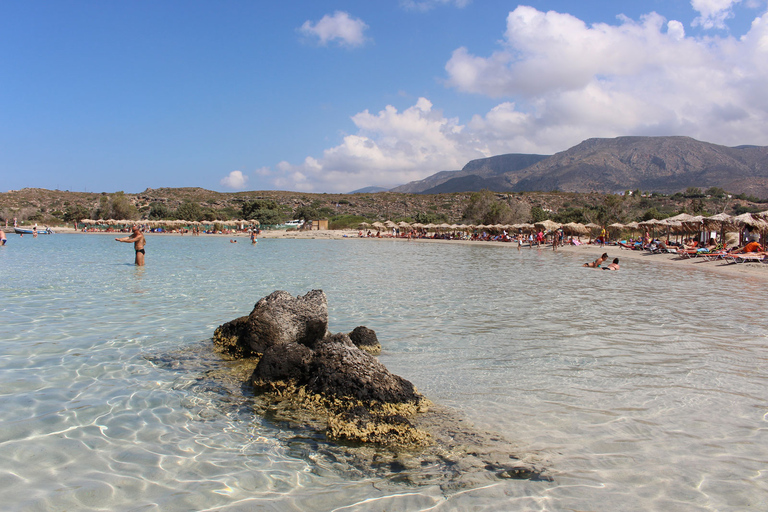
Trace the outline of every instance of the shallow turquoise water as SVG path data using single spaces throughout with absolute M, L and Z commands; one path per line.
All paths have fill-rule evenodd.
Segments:
M 723 510 L 761 509 L 768 500 L 768 384 L 764 284 L 633 261 L 612 273 L 581 268 L 573 255 L 517 248 L 413 243 L 388 240 L 261 240 L 256 246 L 223 238 L 148 236 L 146 268 L 134 268 L 132 247 L 101 235 L 61 235 L 20 238 L 12 234 L 8 246 L 0 248 L 0 502 L 5 510 Z M 383 486 L 376 478 L 354 477 L 292 449 L 289 434 L 250 414 L 245 397 L 221 395 L 199 386 L 199 373 L 206 364 L 157 364 L 175 354 L 192 359 L 210 357 L 204 349 L 217 325 L 249 312 L 256 300 L 280 288 L 298 296 L 318 287 L 327 293 L 333 333 L 365 325 L 375 330 L 385 350 L 380 359 L 392 371 L 412 381 L 428 398 L 454 408 L 481 428 L 496 431 L 512 441 L 514 452 L 531 455 L 549 470 L 552 481 L 493 481 L 457 492 L 433 486 Z

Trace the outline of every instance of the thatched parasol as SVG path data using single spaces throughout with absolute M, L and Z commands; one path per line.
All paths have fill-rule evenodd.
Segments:
M 768 232 L 768 222 L 753 216 L 749 213 L 745 213 L 740 215 L 733 218 L 734 224 L 744 227 L 745 226 L 763 233 Z
M 558 223 L 548 219 L 543 221 L 535 223 L 535 227 L 541 229 L 548 231 L 553 231 L 560 228 L 562 225 Z
M 373 224 L 371 226 L 379 231 L 386 229 L 386 226 L 380 222 L 376 221 L 378 222 L 371 223 Z
M 563 224 L 562 228 L 565 234 L 570 235 L 584 235 L 588 233 L 589 229 L 584 225 L 580 223 L 570 222 L 571 223 Z
M 725 213 L 721 213 L 716 215 L 704 218 L 703 223 L 704 227 L 708 230 L 715 231 L 720 231 L 726 229 L 733 226 L 733 217 Z

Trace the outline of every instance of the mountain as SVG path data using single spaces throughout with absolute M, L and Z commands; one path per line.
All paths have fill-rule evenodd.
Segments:
M 731 192 L 768 197 L 768 147 L 750 146 L 726 147 L 680 136 L 663 137 L 622 137 L 610 139 L 589 139 L 576 146 L 531 166 L 520 173 L 505 173 L 506 178 L 514 182 L 514 191 L 557 190 L 576 192 L 615 192 L 632 189 L 672 193 L 691 187 L 707 188 L 719 187 Z
M 372 186 L 368 186 L 370 187 L 366 187 L 347 193 L 350 194 L 375 193 L 388 191 L 389 189 L 382 187 Z
M 689 187 L 707 188 L 718 187 L 730 192 L 768 198 L 768 147 L 748 145 L 729 147 L 709 143 L 682 136 L 646 137 L 602 138 L 589 139 L 567 150 L 551 156 L 516 154 L 503 155 L 470 161 L 461 171 L 443 171 L 425 179 L 397 187 L 392 191 L 430 194 L 452 192 L 464 192 L 485 189 L 501 192 L 516 191 L 550 191 L 611 193 L 636 189 L 666 193 L 682 191 Z
M 525 154 L 506 154 L 470 161 L 459 171 L 443 171 L 422 180 L 413 182 L 391 189 L 392 192 L 432 194 L 457 192 L 476 191 L 486 189 L 502 191 L 508 187 L 507 180 L 502 175 L 524 169 L 549 157 L 545 155 Z M 501 180 L 496 179 L 501 176 Z

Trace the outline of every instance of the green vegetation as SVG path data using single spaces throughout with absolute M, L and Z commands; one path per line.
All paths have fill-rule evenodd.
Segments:
M 311 194 L 272 191 L 225 193 L 189 188 L 148 190 L 140 194 L 114 193 L 93 193 L 24 189 L 0 194 L 0 223 L 17 217 L 20 222 L 36 222 L 48 225 L 70 224 L 85 218 L 207 221 L 240 219 L 257 220 L 263 225 L 276 225 L 292 219 L 316 220 L 329 219 L 329 227 L 341 228 L 348 227 L 356 228 L 359 223 L 390 220 L 422 223 L 511 224 L 549 219 L 562 223 L 573 222 L 607 224 L 618 222 L 624 223 L 652 218 L 663 218 L 683 212 L 705 216 L 724 212 L 734 215 L 768 210 L 768 202 L 746 195 L 730 195 L 719 187 L 705 189 L 690 187 L 684 191 L 669 195 L 636 191 L 620 194 L 550 192 L 498 193 L 487 191 L 430 195 L 386 193 L 346 195 L 338 194 Z

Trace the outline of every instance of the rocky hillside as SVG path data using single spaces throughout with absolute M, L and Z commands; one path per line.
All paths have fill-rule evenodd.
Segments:
M 548 157 L 540 155 L 505 155 L 472 161 L 460 171 L 442 172 L 420 181 L 410 183 L 392 190 L 420 193 L 453 192 L 486 189 L 497 191 L 551 191 L 615 193 L 627 190 L 639 190 L 669 194 L 684 191 L 691 186 L 703 189 L 718 187 L 733 193 L 768 198 L 768 147 L 756 146 L 727 147 L 700 141 L 687 137 L 621 137 L 610 139 L 589 139 L 567 150 Z
M 547 158 L 547 155 L 524 154 L 507 154 L 481 159 L 473 160 L 468 163 L 459 171 L 443 171 L 422 180 L 412 182 L 392 189 L 391 192 L 430 194 L 476 191 L 483 190 L 506 191 L 510 190 L 508 179 L 504 174 L 523 170 Z

